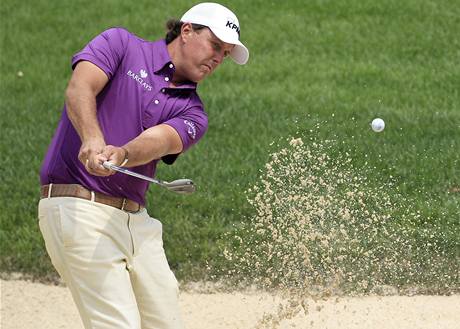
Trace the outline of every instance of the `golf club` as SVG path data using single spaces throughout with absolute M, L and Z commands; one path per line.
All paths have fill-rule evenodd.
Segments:
M 171 191 L 181 194 L 189 194 L 195 192 L 195 186 L 192 180 L 188 179 L 180 179 L 169 182 L 163 181 L 156 179 L 137 173 L 125 168 L 121 167 L 115 165 L 107 161 L 102 164 L 105 168 L 109 169 L 129 175 L 141 179 L 151 182 L 166 188 Z

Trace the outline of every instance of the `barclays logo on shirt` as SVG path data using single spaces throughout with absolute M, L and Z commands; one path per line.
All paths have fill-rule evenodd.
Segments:
M 130 70 L 128 70 L 127 75 L 138 83 L 145 89 L 148 91 L 150 91 L 152 90 L 152 86 L 147 83 L 142 79 L 144 79 L 148 76 L 147 72 L 143 69 L 141 69 L 138 74 L 135 73 Z
M 141 69 L 139 73 L 140 73 L 141 78 L 143 78 L 143 79 L 147 77 L 148 75 L 145 70 Z

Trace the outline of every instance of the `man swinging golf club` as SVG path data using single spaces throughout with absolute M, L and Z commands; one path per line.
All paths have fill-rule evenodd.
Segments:
M 240 29 L 238 20 L 232 11 L 216 3 L 201 3 L 188 10 L 179 21 L 169 21 L 166 38 L 153 42 L 143 40 L 122 28 L 111 28 L 98 35 L 72 59 L 73 73 L 66 91 L 66 100 L 61 119 L 46 155 L 40 174 L 42 187 L 39 208 L 39 223 L 49 255 L 53 264 L 70 289 L 81 316 L 85 328 L 150 329 L 183 328 L 178 305 L 178 284 L 168 265 L 162 245 L 162 225 L 158 220 L 151 218 L 144 207 L 148 182 L 134 177 L 118 173 L 103 166 L 106 161 L 121 167 L 132 167 L 137 173 L 153 177 L 157 163 L 160 159 L 169 164 L 199 140 L 207 130 L 207 117 L 196 91 L 197 84 L 213 72 L 228 55 L 238 64 L 245 64 L 249 56 L 247 48 L 239 41 Z

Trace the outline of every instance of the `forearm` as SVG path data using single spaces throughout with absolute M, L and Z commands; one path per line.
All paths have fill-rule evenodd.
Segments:
M 103 154 L 106 147 L 105 141 L 97 117 L 97 108 L 96 97 L 108 82 L 108 77 L 102 70 L 92 63 L 85 61 L 80 61 L 76 66 L 73 73 L 66 91 L 66 107 L 68 117 L 78 134 L 82 142 L 78 156 L 79 161 L 83 164 L 88 172 L 94 175 L 106 175 L 111 174 L 102 165 L 107 159 Z
M 80 86 L 76 83 L 71 83 L 66 92 L 66 104 L 68 116 L 83 143 L 96 140 L 100 142 L 104 142 L 104 138 L 97 119 L 96 98 L 91 89 L 85 86 Z
M 126 166 L 131 167 L 142 165 L 147 163 L 153 160 L 158 159 L 168 154 L 176 154 L 182 152 L 182 143 L 178 134 L 172 127 L 164 124 L 153 127 L 146 130 L 137 137 L 126 144 L 122 147 L 128 151 L 128 161 Z

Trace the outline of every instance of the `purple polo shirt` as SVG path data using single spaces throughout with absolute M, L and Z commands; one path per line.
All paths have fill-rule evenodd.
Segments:
M 177 131 L 182 140 L 184 152 L 201 138 L 207 130 L 208 120 L 201 101 L 196 91 L 196 83 L 189 82 L 177 88 L 169 88 L 169 81 L 172 77 L 175 69 L 170 57 L 164 39 L 153 42 L 143 40 L 122 28 L 111 28 L 98 35 L 81 51 L 74 55 L 72 62 L 73 69 L 79 61 L 90 61 L 104 71 L 110 80 L 97 97 L 97 117 L 107 144 L 118 146 L 124 145 L 147 129 L 159 124 L 168 124 Z M 148 182 L 120 173 L 107 177 L 100 177 L 89 174 L 78 159 L 78 155 L 81 144 L 80 138 L 69 120 L 64 106 L 61 119 L 47 152 L 40 173 L 41 184 L 80 184 L 91 190 L 114 196 L 128 198 L 144 205 Z M 159 160 L 155 160 L 147 164 L 132 168 L 136 172 L 153 177 Z M 174 162 L 175 156 L 168 156 L 164 162 Z

